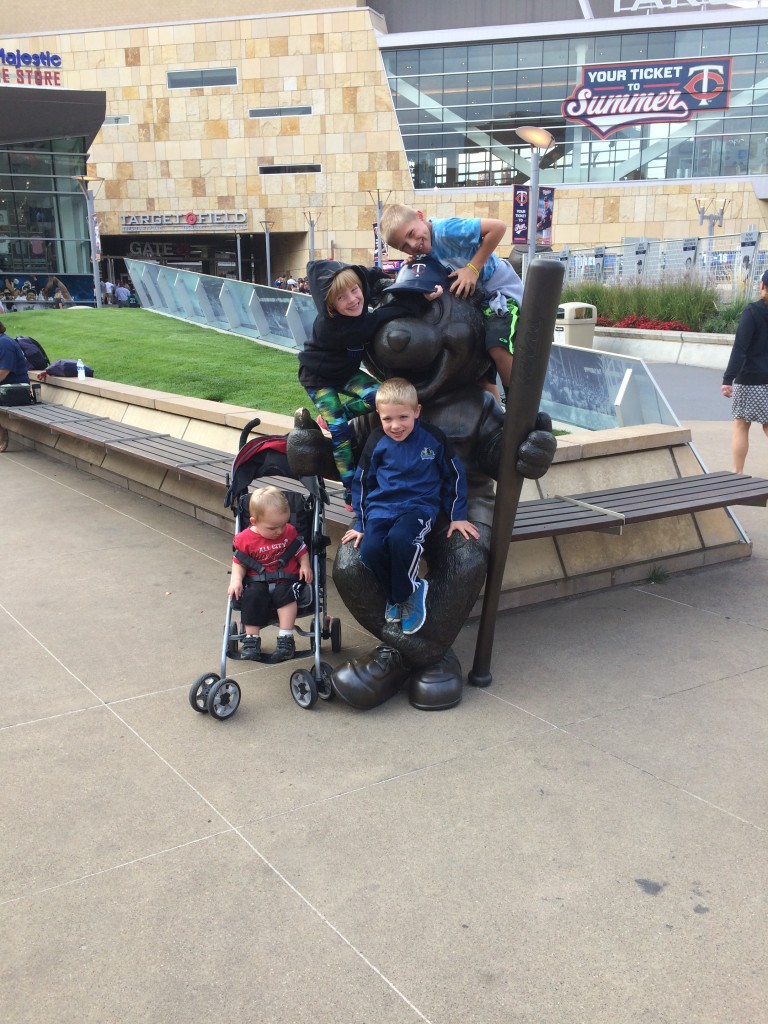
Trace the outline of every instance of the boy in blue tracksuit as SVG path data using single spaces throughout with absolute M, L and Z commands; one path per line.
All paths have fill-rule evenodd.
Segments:
M 424 542 L 440 512 L 444 510 L 450 521 L 448 537 L 457 531 L 465 538 L 479 538 L 478 530 L 467 519 L 466 479 L 462 465 L 442 431 L 419 420 L 420 408 L 415 388 L 406 379 L 394 378 L 381 384 L 376 396 L 376 406 L 382 426 L 372 433 L 363 451 L 353 480 L 352 501 L 356 517 L 355 524 L 342 538 L 343 543 L 353 542 L 360 550 L 361 561 L 377 576 L 387 598 L 385 617 L 388 622 L 400 622 L 403 634 L 410 635 L 419 631 L 426 620 L 427 581 L 419 578 L 418 573 Z

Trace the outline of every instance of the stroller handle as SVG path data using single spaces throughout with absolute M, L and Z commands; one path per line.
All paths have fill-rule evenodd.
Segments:
M 242 430 L 240 434 L 239 444 L 239 448 L 242 449 L 246 443 L 254 427 L 258 426 L 261 422 L 260 418 L 256 417 L 248 422 Z

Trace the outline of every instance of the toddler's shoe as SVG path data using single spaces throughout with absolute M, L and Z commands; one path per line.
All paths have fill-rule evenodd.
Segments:
M 400 604 L 391 603 L 387 603 L 385 610 L 385 621 L 389 623 L 396 623 L 401 621 L 402 613 Z
M 278 635 L 275 651 L 269 659 L 270 663 L 275 664 L 290 660 L 295 657 L 295 640 L 293 634 L 288 635 Z
M 242 642 L 240 654 L 240 660 L 246 660 L 261 661 L 261 637 L 253 635 L 246 635 Z
M 423 626 L 426 620 L 426 600 L 429 583 L 425 580 L 420 580 L 418 586 L 411 596 L 401 607 L 401 627 L 404 635 L 412 635 L 419 631 Z

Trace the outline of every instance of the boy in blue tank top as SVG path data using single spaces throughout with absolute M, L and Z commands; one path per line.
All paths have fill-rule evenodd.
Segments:
M 508 261 L 494 255 L 506 232 L 504 221 L 490 218 L 463 218 L 429 219 L 420 211 L 394 203 L 385 209 L 381 217 L 380 234 L 388 244 L 410 256 L 430 254 L 451 270 L 451 292 L 458 298 L 470 298 L 479 286 L 483 293 L 482 309 L 486 327 L 485 344 L 505 389 L 509 387 L 514 345 L 513 341 L 523 294 L 523 283 Z

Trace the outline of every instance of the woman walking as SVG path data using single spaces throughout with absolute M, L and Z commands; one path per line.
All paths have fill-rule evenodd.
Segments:
M 723 397 L 732 398 L 732 413 L 734 421 L 732 439 L 733 472 L 743 472 L 749 445 L 749 432 L 752 422 L 759 422 L 768 438 L 768 270 L 762 276 L 759 287 L 759 299 L 746 307 L 740 317 L 730 358 L 723 377 L 722 391 Z

